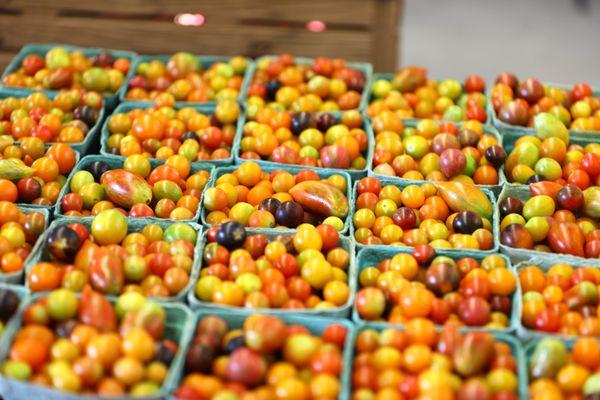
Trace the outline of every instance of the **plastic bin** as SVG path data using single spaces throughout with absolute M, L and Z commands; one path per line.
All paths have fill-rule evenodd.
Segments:
M 100 128 L 105 116 L 105 105 L 99 110 L 98 119 L 95 125 L 89 129 L 82 142 L 68 143 L 72 149 L 77 152 L 79 156 L 83 156 L 90 150 L 96 140 L 99 136 Z M 54 91 L 47 91 L 33 90 L 23 91 L 12 88 L 0 87 L 0 99 L 5 99 L 10 97 L 21 98 L 28 97 L 31 93 L 38 92 L 42 92 L 50 99 L 54 99 L 58 92 Z M 46 144 L 46 148 L 55 143 L 60 143 L 58 142 L 51 142 Z M 20 141 L 15 141 L 14 145 L 20 145 Z
M 525 353 L 521 343 L 511 335 L 504 333 L 489 332 L 494 336 L 495 340 L 501 341 L 509 345 L 516 362 L 517 362 L 517 372 L 518 384 L 517 388 L 518 394 L 518 398 L 522 399 L 526 399 L 527 389 L 527 371 L 525 359 Z M 403 330 L 405 329 L 402 327 L 389 325 L 378 323 L 370 323 L 366 324 L 360 324 L 356 326 L 354 337 L 356 339 L 361 332 L 368 329 L 373 329 L 380 332 L 388 328 Z M 351 360 L 354 360 L 355 352 L 353 340 L 352 347 Z M 351 361 L 349 365 L 354 365 Z
M 24 58 L 29 55 L 35 54 L 43 56 L 51 49 L 57 47 L 65 48 L 68 52 L 81 51 L 87 57 L 92 57 L 101 53 L 107 52 L 118 58 L 126 58 L 132 63 L 137 53 L 129 51 L 82 47 L 63 44 L 32 43 L 24 46 L 9 64 L 2 75 L 2 80 L 7 75 L 18 70 Z M 111 110 L 118 104 L 118 92 L 114 93 L 103 94 L 107 109 Z M 27 94 L 40 90 L 35 90 L 18 87 L 13 87 L 13 89 L 18 90 Z M 43 90 L 47 95 L 56 94 L 58 91 L 47 90 Z
M 352 361 L 352 351 L 351 347 L 354 342 L 355 332 L 355 327 L 350 321 L 342 319 L 326 318 L 317 316 L 297 315 L 293 313 L 287 313 L 276 316 L 288 324 L 296 324 L 304 326 L 313 334 L 320 335 L 329 325 L 334 324 L 343 325 L 348 331 L 343 351 L 343 368 L 340 379 L 340 391 L 338 399 L 348 399 L 350 395 L 351 377 L 350 372 Z M 226 321 L 230 330 L 235 329 L 241 329 L 247 317 L 254 314 L 269 314 L 259 310 L 240 311 L 226 310 L 213 310 L 202 309 L 194 311 L 194 329 L 202 318 L 212 315 L 218 316 Z M 185 376 L 183 368 L 179 370 L 177 378 L 172 381 L 175 384 L 170 388 L 172 393 L 175 391 Z M 190 346 L 191 338 L 182 343 L 186 353 Z
M 310 316 L 318 315 L 330 317 L 338 317 L 343 318 L 349 316 L 354 300 L 358 278 L 357 273 L 354 245 L 353 241 L 346 237 L 340 235 L 340 241 L 339 246 L 347 250 L 350 256 L 350 262 L 347 270 L 348 284 L 350 291 L 348 299 L 344 305 L 330 309 L 296 309 L 292 310 L 271 308 L 267 309 L 261 309 L 258 311 L 270 314 L 282 315 L 287 315 L 292 311 L 297 314 L 309 315 Z M 209 309 L 218 314 L 222 310 L 244 310 L 253 311 L 242 307 L 235 307 L 223 305 L 202 301 L 196 297 L 194 288 L 196 281 L 194 281 L 194 285 L 188 294 L 188 302 L 192 309 Z M 248 235 L 257 234 L 264 234 L 270 239 L 274 238 L 279 235 L 291 236 L 296 231 L 290 230 L 280 230 L 276 232 L 272 230 L 258 229 L 247 229 Z M 200 250 L 200 255 L 203 254 L 204 246 L 207 242 L 206 231 L 203 235 L 202 246 Z M 198 278 L 203 267 L 201 263 L 197 276 Z
M 123 87 L 119 90 L 118 95 L 120 102 L 129 102 L 133 101 L 126 98 L 130 80 L 136 75 L 136 71 L 140 63 L 157 60 L 167 64 L 172 55 L 137 55 L 134 59 L 131 67 Z M 246 58 L 248 64 L 245 72 L 243 76 L 243 81 L 237 101 L 240 102 L 245 99 L 247 91 L 251 81 L 254 61 L 250 58 Z M 207 70 L 211 66 L 216 63 L 221 62 L 227 63 L 234 57 L 223 56 L 200 55 L 196 56 L 199 61 L 203 71 Z M 217 101 L 199 102 L 176 101 L 177 107 L 182 107 L 204 105 L 216 105 Z M 137 103 L 144 103 L 148 106 L 154 103 L 151 101 L 134 101 Z
M 24 260 L 24 266 L 22 270 L 16 272 L 8 273 L 0 273 L 0 282 L 14 284 L 22 284 L 24 275 L 25 267 L 28 261 L 32 259 L 33 255 L 33 248 L 26 260 Z M 27 214 L 34 212 L 38 212 L 45 216 L 45 227 L 47 228 L 50 223 L 51 215 L 50 211 L 46 208 L 36 207 L 28 205 L 18 205 L 19 210 Z M 44 234 L 42 234 L 36 242 L 36 246 L 42 239 Z
M 345 194 L 349 203 L 349 213 L 344 222 L 344 228 L 339 234 L 347 234 L 352 223 L 351 219 L 352 215 L 352 181 L 350 175 L 346 172 L 342 170 L 329 169 L 325 170 L 320 169 L 316 169 L 317 174 L 322 178 L 326 178 L 335 175 L 341 175 L 346 181 L 347 189 Z M 273 166 L 267 166 L 261 165 L 262 170 L 269 173 L 279 170 L 284 170 L 292 174 L 297 174 L 303 170 L 314 168 L 295 165 L 288 165 L 279 167 Z M 206 186 L 206 188 L 214 187 L 217 179 L 223 175 L 228 173 L 232 173 L 237 170 L 240 166 L 229 166 L 231 167 L 216 168 L 213 178 Z M 206 222 L 207 211 L 202 204 L 200 215 L 202 225 L 208 227 L 212 226 Z M 280 232 L 282 229 L 272 228 L 265 228 L 264 231 Z M 246 160 L 250 162 L 255 160 Z
M 407 254 L 411 254 L 411 250 L 407 249 L 397 249 L 392 247 L 387 249 L 378 250 L 368 247 L 358 252 L 357 260 L 358 268 L 356 274 L 357 278 L 363 270 L 370 266 L 376 266 L 382 261 L 401 253 Z M 464 329 L 489 331 L 495 333 L 510 333 L 518 328 L 519 320 L 517 301 L 520 299 L 518 286 L 511 297 L 512 305 L 509 326 L 504 329 L 491 329 L 483 327 L 466 327 Z M 456 261 L 462 258 L 468 257 L 472 257 L 479 261 L 484 259 L 486 255 L 468 253 L 460 254 L 443 250 L 436 250 L 436 256 L 446 256 Z M 365 320 L 360 317 L 355 307 L 353 307 L 352 314 L 352 319 L 357 323 L 369 323 L 370 321 Z M 498 254 L 498 256 L 502 257 L 506 263 L 507 267 L 516 278 L 516 271 L 506 256 Z M 385 321 L 376 321 L 381 323 L 396 327 L 403 326 L 400 324 L 395 324 Z M 356 283 L 358 292 L 361 288 L 358 283 Z
M 504 171 L 504 167 L 501 167 L 498 171 L 498 178 L 499 180 L 497 185 L 477 185 L 478 187 L 490 190 L 496 195 L 499 195 L 503 187 L 507 183 Z M 394 180 L 400 183 L 415 184 L 423 183 L 425 180 L 420 181 L 398 177 L 384 175 L 373 172 L 374 165 L 371 165 L 368 172 L 368 176 L 373 176 L 379 178 L 389 178 L 390 180 Z M 484 133 L 494 136 L 498 141 L 499 146 L 503 146 L 503 141 L 501 136 L 493 126 L 489 125 L 483 125 Z M 420 120 L 416 119 L 404 119 L 403 122 L 405 127 L 416 127 Z M 461 127 L 464 123 L 458 123 L 457 127 Z
M 318 172 L 322 171 L 332 173 L 342 171 L 347 173 L 353 179 L 359 179 L 367 175 L 367 173 L 372 164 L 373 155 L 375 142 L 371 125 L 366 116 L 362 114 L 363 123 L 362 128 L 366 132 L 368 146 L 367 149 L 367 153 L 365 154 L 366 164 L 365 168 L 359 170 L 347 169 L 341 169 L 306 166 L 305 168 L 313 169 Z M 262 167 L 270 167 L 285 168 L 293 166 L 303 166 L 296 164 L 287 164 L 265 160 L 251 160 L 257 163 Z M 238 147 L 235 154 L 235 164 L 239 165 L 248 160 L 241 158 L 241 149 Z M 343 113 L 339 111 L 328 112 L 328 113 L 334 115 L 339 121 Z M 243 136 L 243 132 L 240 138 L 240 143 Z
M 217 166 L 225 166 L 233 164 L 234 160 L 234 155 L 239 147 L 242 134 L 242 130 L 244 125 L 244 118 L 242 110 L 236 124 L 236 132 L 233 144 L 230 150 L 230 157 L 225 159 L 211 160 L 204 160 L 200 162 L 193 162 L 192 165 L 197 163 Z M 154 105 L 150 102 L 134 102 L 131 101 L 121 104 L 116 108 L 111 116 L 118 113 L 127 113 L 135 109 L 146 109 Z M 110 153 L 108 148 L 107 141 L 110 135 L 108 125 L 111 117 L 109 116 L 104 122 L 101 129 L 100 141 L 101 149 L 100 154 L 107 156 L 114 156 L 114 154 Z M 191 103 L 185 106 L 178 103 L 174 109 L 178 110 L 185 107 L 191 107 L 204 114 L 211 115 L 214 113 L 215 105 L 206 103 Z M 156 158 L 149 158 L 152 160 L 160 160 Z
M 527 261 L 534 257 L 542 261 L 548 261 L 556 263 L 561 262 L 572 265 L 581 265 L 582 262 L 596 267 L 600 267 L 600 259 L 590 259 L 566 254 L 550 253 L 528 249 L 512 248 L 500 243 L 500 224 L 501 220 L 500 216 L 499 207 L 502 201 L 508 197 L 514 197 L 524 202 L 531 197 L 531 193 L 527 185 L 509 185 L 504 188 L 499 197 L 497 205 L 494 210 L 495 215 L 494 217 L 498 222 L 494 227 L 495 231 L 494 234 L 498 239 L 499 246 L 502 253 L 507 254 L 515 264 L 522 261 Z
M 486 189 L 481 189 L 488 198 L 492 204 L 494 209 L 494 213 L 491 220 L 492 228 L 492 232 L 494 239 L 494 244 L 491 250 L 476 250 L 454 249 L 446 249 L 444 250 L 451 254 L 457 254 L 465 256 L 486 255 L 498 253 L 498 242 L 499 244 L 498 228 L 499 220 L 496 214 L 497 208 L 496 198 L 490 190 Z M 412 247 L 406 246 L 376 245 L 365 245 L 357 242 L 354 235 L 355 231 L 353 224 L 351 226 L 350 234 L 353 240 L 355 240 L 357 250 L 361 250 L 365 248 L 370 248 L 378 250 L 393 249 L 402 249 L 412 251 Z M 399 188 L 403 189 L 410 184 L 406 183 L 400 183 L 395 179 L 387 177 L 382 177 L 380 180 L 382 184 L 382 188 L 390 184 Z M 355 207 L 355 199 L 352 199 L 351 210 L 352 216 L 356 212 Z M 420 186 L 431 182 L 425 181 L 415 182 L 416 185 Z M 354 183 L 354 194 L 356 195 L 359 181 Z
M 524 135 L 535 135 L 535 132 L 533 128 L 507 124 L 499 119 L 493 107 L 490 93 L 488 90 L 487 97 L 488 114 L 491 116 L 493 125 L 497 127 L 500 132 L 507 138 L 511 138 L 515 140 Z M 597 143 L 600 139 L 600 132 L 588 131 L 569 130 L 571 139 L 577 140 L 581 139 L 586 140 L 593 140 Z M 563 84 L 553 83 L 546 83 L 542 83 L 544 87 L 554 87 L 566 90 L 571 90 L 572 86 Z M 600 89 L 597 88 L 593 88 L 593 97 L 600 97 Z
M 361 71 L 365 74 L 365 84 L 361 95 L 361 99 L 358 110 L 362 110 L 366 109 L 369 100 L 370 88 L 373 75 L 373 68 L 370 63 L 358 62 L 346 62 L 347 67 L 357 69 Z M 266 60 L 275 60 L 280 57 L 276 55 L 265 55 L 256 59 L 252 67 L 249 84 L 251 84 L 255 74 L 258 65 Z M 294 65 L 306 65 L 311 66 L 314 60 L 313 58 L 301 57 L 294 57 Z
M 46 243 L 49 236 L 55 228 L 75 222 L 80 223 L 90 230 L 92 219 L 85 219 L 70 217 L 65 217 L 54 221 L 41 237 L 32 250 L 31 255 L 28 259 L 25 265 L 25 270 L 28 274 L 30 270 L 37 263 L 51 260 L 50 256 L 47 251 Z M 188 292 L 193 289 L 199 273 L 201 261 L 202 251 L 203 230 L 201 226 L 193 223 L 181 221 L 186 225 L 190 226 L 197 232 L 197 237 L 194 249 L 194 258 L 188 284 L 176 295 L 167 297 L 151 298 L 156 301 L 167 302 L 183 302 Z M 127 220 L 128 226 L 128 233 L 137 232 L 141 232 L 145 226 L 151 223 L 159 225 L 164 229 L 171 225 L 180 221 L 164 220 L 159 220 L 149 221 L 144 218 L 131 218 Z M 118 296 L 113 295 L 106 295 L 104 296 L 115 301 Z M 26 280 L 27 288 L 28 284 Z
M 101 396 L 74 394 L 68 393 L 42 386 L 16 380 L 0 375 L 0 393 L 5 399 L 18 400 L 29 400 L 33 398 L 41 398 L 51 400 L 76 400 L 80 399 L 99 400 L 106 398 Z M 189 342 L 194 331 L 193 316 L 190 310 L 185 305 L 169 303 L 160 303 L 161 307 L 165 310 L 166 318 L 166 327 L 164 337 L 169 338 L 179 344 Z M 159 394 L 154 396 L 135 397 L 139 399 L 152 400 L 167 399 L 169 391 L 178 377 L 178 373 L 182 369 L 185 358 L 184 346 L 180 345 L 174 359 L 169 367 L 168 372 Z M 27 305 L 46 295 L 37 295 L 31 297 L 25 306 L 20 311 L 19 315 L 14 318 L 15 322 L 5 333 L 6 338 L 0 345 L 0 365 L 7 359 L 11 343 L 22 324 L 23 316 Z M 116 396 L 110 398 L 116 400 L 131 400 L 133 396 Z M 114 299 L 110 302 L 114 304 Z
M 70 192 L 70 184 L 72 179 L 76 172 L 85 169 L 85 167 L 95 161 L 103 161 L 109 164 L 112 169 L 121 169 L 126 158 L 119 156 L 109 156 L 91 155 L 83 158 L 76 166 L 71 173 L 67 181 L 61 190 L 56 206 L 55 213 L 55 217 L 65 217 L 61 203 L 64 196 Z M 203 170 L 208 172 L 212 175 L 214 171 L 214 166 L 202 163 L 192 163 L 191 166 L 190 174 Z M 186 220 L 182 220 L 179 222 L 194 222 L 198 220 L 200 213 L 200 204 L 193 218 Z M 164 164 L 165 160 L 150 159 L 150 162 L 153 169 L 160 165 Z M 141 219 L 150 222 L 169 220 L 156 217 L 146 217 Z M 81 219 L 92 219 L 94 216 L 85 216 Z M 210 181 L 210 177 L 206 186 L 207 188 Z

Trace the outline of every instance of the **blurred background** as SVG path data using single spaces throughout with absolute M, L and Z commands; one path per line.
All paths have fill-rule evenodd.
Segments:
M 490 81 L 501 71 L 512 72 L 523 78 L 532 77 L 551 82 L 566 83 L 585 82 L 594 86 L 600 86 L 600 1 L 596 0 L 436 0 L 406 0 L 401 37 L 401 63 L 421 64 L 428 67 L 431 76 L 437 78 L 454 77 L 462 80 L 468 73 L 478 73 Z
M 22 45 L 33 42 L 64 43 L 86 46 L 133 50 L 143 54 L 171 53 L 183 50 L 205 55 L 245 55 L 253 57 L 284 52 L 312 57 L 321 55 L 373 62 L 376 71 L 389 72 L 404 64 L 419 64 L 427 67 L 432 78 L 454 77 L 461 80 L 470 73 L 478 73 L 490 81 L 501 71 L 511 71 L 522 77 L 535 77 L 545 81 L 564 83 L 585 82 L 600 87 L 600 46 L 596 40 L 600 35 L 600 0 L 285 0 L 52 0 L 0 0 L 0 68 L 4 68 Z

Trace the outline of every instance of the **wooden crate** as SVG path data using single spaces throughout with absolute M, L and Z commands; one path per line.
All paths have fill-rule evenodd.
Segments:
M 0 65 L 3 69 L 17 51 L 25 44 L 34 42 L 63 43 L 83 46 L 130 50 L 143 54 L 171 53 L 180 50 L 201 54 L 257 56 L 287 52 L 300 56 L 314 57 L 322 55 L 345 58 L 350 61 L 365 61 L 373 63 L 376 71 L 393 71 L 396 67 L 398 59 L 399 28 L 404 0 L 203 0 L 49 0 L 0 0 Z M 202 13 L 206 22 L 201 26 L 181 26 L 173 23 L 175 16 L 182 13 Z M 306 23 L 313 20 L 323 21 L 328 28 L 319 33 L 308 31 Z

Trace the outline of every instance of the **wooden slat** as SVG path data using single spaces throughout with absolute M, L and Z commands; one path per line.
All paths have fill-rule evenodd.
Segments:
M 394 71 L 398 64 L 399 35 L 400 36 L 399 24 L 403 9 L 403 0 L 377 0 L 378 4 L 376 8 L 374 31 L 372 37 L 373 42 L 372 46 L 376 49 L 381 46 L 385 47 L 385 51 L 375 51 L 373 58 L 374 69 L 378 72 L 385 72 Z
M 332 23 L 337 23 L 369 25 L 373 22 L 375 14 L 374 4 L 377 0 L 248 0 L 197 1 L 189 0 L 107 0 L 91 1 L 69 0 L 4 0 L 0 5 L 0 9 L 12 9 L 21 10 L 25 13 L 30 13 L 36 10 L 66 10 L 86 12 L 145 14 L 173 14 L 190 12 L 203 14 L 209 19 L 215 19 L 221 21 L 228 20 L 233 21 L 241 19 L 275 19 L 306 22 L 313 19 L 317 19 Z
M 334 57 L 342 57 L 357 61 L 368 61 L 371 57 L 371 40 L 366 32 L 339 31 L 327 30 L 321 33 L 313 33 L 303 29 L 266 26 L 255 26 L 247 27 L 236 25 L 207 23 L 204 27 L 182 27 L 169 22 L 114 20 L 87 18 L 55 17 L 51 19 L 40 16 L 16 15 L 0 15 L 0 24 L 3 28 L 0 39 L 4 46 L 13 49 L 31 42 L 52 42 L 73 44 L 82 46 L 132 50 L 141 53 L 165 53 L 182 50 L 203 54 L 241 55 L 256 56 L 266 54 L 292 51 L 296 54 L 309 56 L 328 55 Z M 10 34 L 19 31 L 18 35 Z

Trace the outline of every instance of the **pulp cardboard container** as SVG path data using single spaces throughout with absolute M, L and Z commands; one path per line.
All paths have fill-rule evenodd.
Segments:
M 118 93 L 119 102 L 128 102 L 133 101 L 126 98 L 127 93 L 130 80 L 136 75 L 136 71 L 139 65 L 144 62 L 149 62 L 157 60 L 167 64 L 172 55 L 136 55 L 133 61 L 125 83 Z M 247 91 L 251 81 L 254 61 L 250 58 L 246 58 L 248 64 L 245 72 L 243 75 L 243 81 L 237 101 L 240 102 L 246 98 Z M 224 56 L 200 55 L 196 57 L 200 63 L 203 72 L 214 64 L 220 62 L 227 63 L 234 57 Z M 177 106 L 182 107 L 204 105 L 209 105 L 216 106 L 217 101 L 199 102 L 176 101 Z M 140 102 L 148 105 L 152 105 L 153 101 L 140 101 L 136 100 L 135 102 Z
M 118 58 L 127 58 L 131 63 L 136 55 L 136 53 L 129 51 L 115 50 L 96 48 L 90 48 L 61 44 L 46 44 L 32 43 L 24 46 L 9 64 L 2 75 L 2 80 L 7 75 L 18 70 L 25 57 L 29 55 L 36 54 L 44 57 L 47 52 L 53 48 L 58 47 L 65 48 L 68 52 L 81 51 L 87 57 L 92 57 L 98 54 L 107 52 Z M 107 93 L 103 94 L 107 109 L 111 111 L 118 103 L 118 92 L 114 93 Z M 38 91 L 30 89 L 18 87 L 13 87 L 13 89 L 29 94 Z M 43 90 L 47 95 L 56 94 L 58 91 L 48 90 Z
M 0 393 L 4 399 L 19 400 L 30 400 L 34 398 L 42 398 L 52 400 L 75 400 L 79 399 L 100 400 L 106 398 L 101 396 L 73 394 L 38 385 L 16 380 L 0 375 Z M 193 317 L 190 310 L 185 305 L 170 303 L 160 303 L 161 307 L 165 310 L 166 320 L 164 337 L 174 341 L 179 344 L 189 342 L 194 332 Z M 168 373 L 159 393 L 153 396 L 145 396 L 137 398 L 148 400 L 164 400 L 168 398 L 169 390 L 174 384 L 179 372 L 183 367 L 185 356 L 184 348 L 180 345 L 174 358 L 168 369 Z M 23 314 L 28 306 L 48 294 L 32 296 L 20 309 L 20 313 L 14 319 L 14 323 L 7 327 L 4 338 L 0 345 L 0 365 L 7 360 L 11 344 L 23 323 Z M 110 399 L 127 400 L 134 398 L 130 396 L 117 396 Z M 111 303 L 115 303 L 114 298 Z
M 350 260 L 348 268 L 346 272 L 348 277 L 348 284 L 350 291 L 348 299 L 344 305 L 329 309 L 294 309 L 293 313 L 311 316 L 319 315 L 330 317 L 337 317 L 344 318 L 349 316 L 352 305 L 354 301 L 354 295 L 356 291 L 357 281 L 357 272 L 354 245 L 353 241 L 346 237 L 340 235 L 340 241 L 338 246 L 344 248 L 350 254 Z M 235 307 L 217 304 L 210 302 L 202 301 L 197 298 L 194 289 L 196 281 L 194 281 L 194 286 L 188 293 L 187 299 L 192 309 L 203 309 L 218 313 L 222 310 L 239 310 L 248 311 L 249 309 L 242 307 Z M 262 229 L 246 229 L 249 236 L 256 234 L 265 234 L 270 240 L 280 235 L 291 236 L 296 232 L 292 230 L 281 230 L 277 231 Z M 288 315 L 292 310 L 272 308 L 267 309 L 261 309 L 260 312 L 278 315 Z M 206 233 L 204 233 L 202 243 L 203 246 L 207 244 Z M 200 272 L 204 266 L 202 264 L 197 275 L 199 280 Z M 200 255 L 202 256 L 204 248 L 200 248 Z
M 224 159 L 208 160 L 204 160 L 200 162 L 193 162 L 192 165 L 197 164 L 202 164 L 218 166 L 227 166 L 233 164 L 234 160 L 234 155 L 237 151 L 241 139 L 244 122 L 243 112 L 240 112 L 236 125 L 236 134 L 230 150 L 230 157 Z M 135 102 L 129 101 L 119 105 L 110 116 L 119 113 L 128 113 L 135 109 L 146 109 L 152 107 L 154 103 L 148 102 Z M 111 117 L 109 116 L 104 122 L 102 126 L 100 138 L 101 154 L 107 156 L 116 156 L 110 153 L 107 142 L 111 134 L 109 130 L 109 122 Z M 185 107 L 190 107 L 206 115 L 213 115 L 216 105 L 207 103 L 190 103 L 190 105 L 182 105 L 178 102 L 174 109 L 178 110 Z M 161 160 L 156 158 L 150 158 L 150 160 Z

